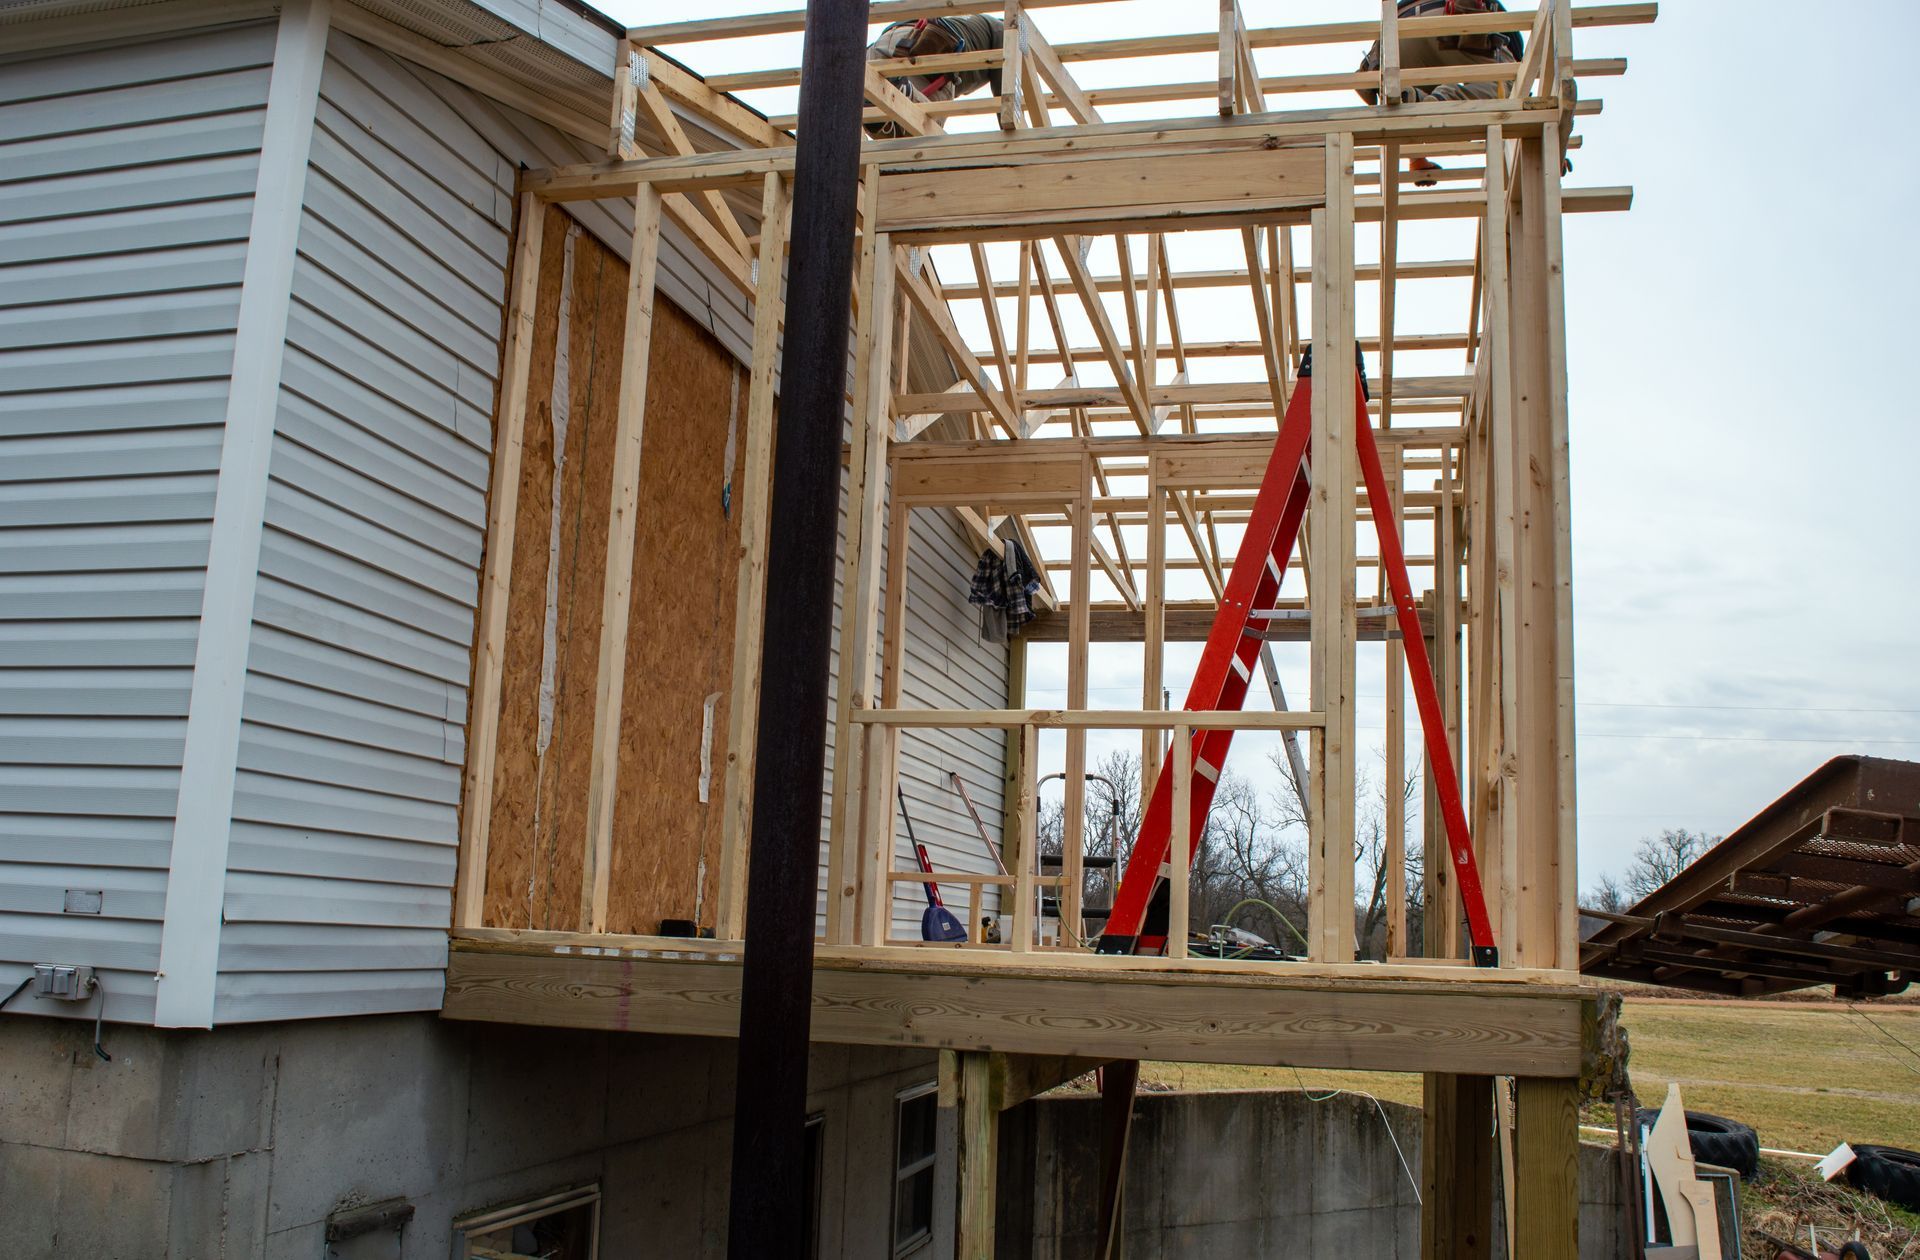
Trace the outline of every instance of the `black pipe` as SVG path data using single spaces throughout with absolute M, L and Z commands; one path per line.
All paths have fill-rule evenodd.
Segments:
M 732 1162 L 728 1255 L 737 1260 L 803 1255 L 803 1160 L 811 989 L 838 511 L 868 8 L 866 0 L 809 0 L 803 48 L 784 341 L 769 522 L 763 657 L 754 788 Z

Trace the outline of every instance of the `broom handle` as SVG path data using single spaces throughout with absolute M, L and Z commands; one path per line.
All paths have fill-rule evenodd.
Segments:
M 907 811 L 903 788 L 897 784 L 896 793 L 902 817 L 905 822 L 910 844 L 914 851 L 919 869 L 926 874 L 932 874 L 932 866 L 926 850 L 917 840 L 914 833 L 910 815 Z M 922 885 L 930 905 L 945 909 L 944 905 L 935 883 L 926 880 Z

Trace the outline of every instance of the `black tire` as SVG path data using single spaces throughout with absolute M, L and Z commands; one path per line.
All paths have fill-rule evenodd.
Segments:
M 1751 1127 L 1739 1122 L 1712 1114 L 1689 1110 L 1685 1113 L 1691 1150 L 1697 1161 L 1732 1169 L 1748 1180 L 1757 1172 L 1759 1153 L 1757 1135 Z M 1637 1112 L 1637 1123 L 1643 1128 L 1651 1128 L 1660 1115 L 1659 1109 L 1642 1109 Z
M 1849 1182 L 1856 1188 L 1909 1211 L 1920 1212 L 1920 1153 L 1904 1149 L 1873 1145 L 1851 1144 L 1857 1158 L 1846 1169 Z

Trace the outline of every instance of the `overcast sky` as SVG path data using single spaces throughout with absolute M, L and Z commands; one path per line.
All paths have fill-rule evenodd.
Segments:
M 1916 250 L 1912 236 L 1917 160 L 1904 129 L 1915 87 L 1903 64 L 1920 34 L 1920 7 L 1894 0 L 1799 6 L 1667 3 L 1656 25 L 1582 31 L 1576 55 L 1628 57 L 1626 77 L 1586 80 L 1583 94 L 1605 98 L 1604 114 L 1583 120 L 1571 186 L 1633 185 L 1632 213 L 1568 217 L 1566 251 L 1572 437 L 1581 881 L 1623 868 L 1638 838 L 1669 825 L 1724 834 L 1834 754 L 1920 757 L 1920 578 L 1915 426 L 1901 343 L 1915 324 Z M 1135 1 L 1040 12 L 1037 22 L 1057 43 L 1194 29 L 1195 4 Z M 1249 26 L 1362 18 L 1378 12 L 1371 0 L 1242 0 Z M 682 50 L 704 72 L 796 63 L 795 42 L 780 38 Z M 1094 707 L 1136 707 L 1140 653 L 1108 648 L 1094 664 Z M 1443 287 L 1402 297 L 1401 331 L 1459 327 L 1466 297 Z M 1260 53 L 1266 74 L 1353 69 L 1359 46 Z M 1381 662 L 1362 650 L 1359 721 L 1364 740 L 1381 740 Z M 1188 311 L 1181 310 L 1188 337 L 1247 336 L 1239 311 Z M 1062 703 L 1057 654 L 1036 653 L 1033 704 Z M 1409 255 L 1463 256 L 1471 242 L 1408 235 Z M 1084 84 L 1143 79 L 1138 65 L 1076 66 Z M 606 4 L 622 20 L 663 21 L 661 3 Z M 1196 653 L 1172 650 L 1167 671 L 1178 701 Z M 1210 55 L 1168 66 L 1161 78 L 1211 78 Z M 698 17 L 792 6 L 707 0 Z M 1261 778 L 1261 750 L 1241 745 L 1232 768 Z M 1294 96 L 1277 102 L 1289 108 L 1353 102 L 1353 97 Z M 1285 661 L 1289 685 L 1304 690 L 1304 654 Z M 776 113 L 792 104 L 771 93 L 755 102 Z M 1361 332 L 1371 332 L 1369 293 L 1361 294 Z M 1439 362 L 1402 371 L 1461 371 Z

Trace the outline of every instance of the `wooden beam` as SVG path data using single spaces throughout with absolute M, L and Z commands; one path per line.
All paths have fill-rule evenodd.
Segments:
M 906 133 L 912 135 L 942 134 L 945 130 L 940 121 L 929 114 L 924 103 L 909 96 L 887 79 L 871 63 L 864 70 L 866 96 L 880 111 L 885 118 Z
M 992 1098 L 992 1055 L 966 1051 L 958 1055 L 958 1117 L 957 1132 L 958 1198 L 955 1217 L 956 1260 L 993 1260 L 995 1253 L 995 1213 L 998 1155 L 998 1111 Z
M 636 197 L 614 451 L 593 726 L 579 922 L 583 931 L 598 932 L 606 930 L 624 682 L 638 513 L 646 399 L 662 205 L 660 196 L 649 188 Z
M 1491 1260 L 1493 1253 L 1493 1146 L 1491 1141 L 1493 1081 L 1487 1076 L 1429 1073 L 1423 1076 L 1421 1218 L 1420 1260 Z
M 1056 240 L 1067 275 L 1079 298 L 1125 401 L 1142 433 L 1151 433 L 1153 429 L 1151 409 L 1138 382 L 1134 379 L 1102 298 L 1091 282 L 1091 277 L 1080 254 L 1080 238 L 1063 237 Z
M 1577 1078 L 1520 1078 L 1515 1082 L 1514 1161 L 1516 1176 L 1511 1254 L 1535 1260 L 1579 1260 L 1578 1229 L 1580 1199 Z
M 1121 966 L 1095 968 L 1082 958 L 1070 965 L 999 951 L 942 951 L 941 957 L 875 958 L 882 951 L 818 947 L 815 951 L 813 1033 L 818 1042 L 1036 1054 L 1397 1071 L 1489 1071 L 1541 1076 L 1579 1073 L 1583 990 L 1574 986 L 1459 978 L 1460 968 L 1445 980 L 1379 979 L 1384 967 L 1355 964 L 1320 975 L 1224 970 L 1212 961 L 1111 960 Z M 457 941 L 449 958 L 444 1018 L 731 1038 L 739 1032 L 739 958 L 590 957 Z
M 507 617 L 515 542 L 515 527 L 528 402 L 527 394 L 536 324 L 537 292 L 545 206 L 530 193 L 519 198 L 509 301 L 506 313 L 502 376 L 497 389 L 498 407 L 486 541 L 485 568 L 481 578 L 476 631 L 474 682 L 461 817 L 461 842 L 452 920 L 454 928 L 482 926 L 507 632 Z
M 1022 436 L 1020 420 L 1004 391 L 993 388 L 982 364 L 953 324 L 946 302 L 934 293 L 925 278 L 919 275 L 903 260 L 899 265 L 900 288 L 916 310 L 924 316 L 936 338 L 953 358 L 961 375 L 974 381 L 993 418 L 1010 438 Z
M 872 240 L 863 239 L 859 265 L 862 296 L 856 323 L 853 434 L 847 494 L 847 521 L 843 560 L 843 642 L 841 646 L 829 836 L 831 881 L 828 886 L 827 939 L 842 944 L 856 939 L 858 897 L 871 872 L 863 871 L 859 858 L 862 830 L 872 824 L 862 813 L 869 741 L 853 726 L 854 713 L 874 706 L 878 666 L 878 620 L 882 567 L 881 545 L 886 513 L 887 397 L 891 372 L 895 263 L 891 241 L 883 234 L 871 234 Z M 868 168 L 863 196 L 871 211 L 874 171 Z
M 659 87 L 649 82 L 637 86 L 634 92 L 635 106 L 655 133 L 660 136 L 670 153 L 683 156 L 694 154 L 695 150 L 683 127 Z M 720 233 L 731 249 L 742 258 L 753 252 L 733 211 L 714 189 L 705 189 L 694 195 L 700 210 Z
M 754 311 L 754 355 L 750 366 L 743 469 L 739 507 L 741 515 L 727 749 L 723 775 L 722 859 L 716 885 L 716 934 L 724 940 L 743 934 L 762 654 L 768 508 L 771 488 L 778 334 L 783 314 L 784 247 L 788 197 L 783 178 L 770 173 L 763 183 L 761 212 L 763 228 L 757 260 L 758 285 Z
M 792 142 L 792 137 L 774 126 L 763 116 L 725 92 L 717 89 L 671 59 L 647 49 L 646 64 L 649 81 L 670 99 L 709 126 L 751 147 L 761 149 L 775 148 Z M 799 81 L 796 69 L 793 82 Z

